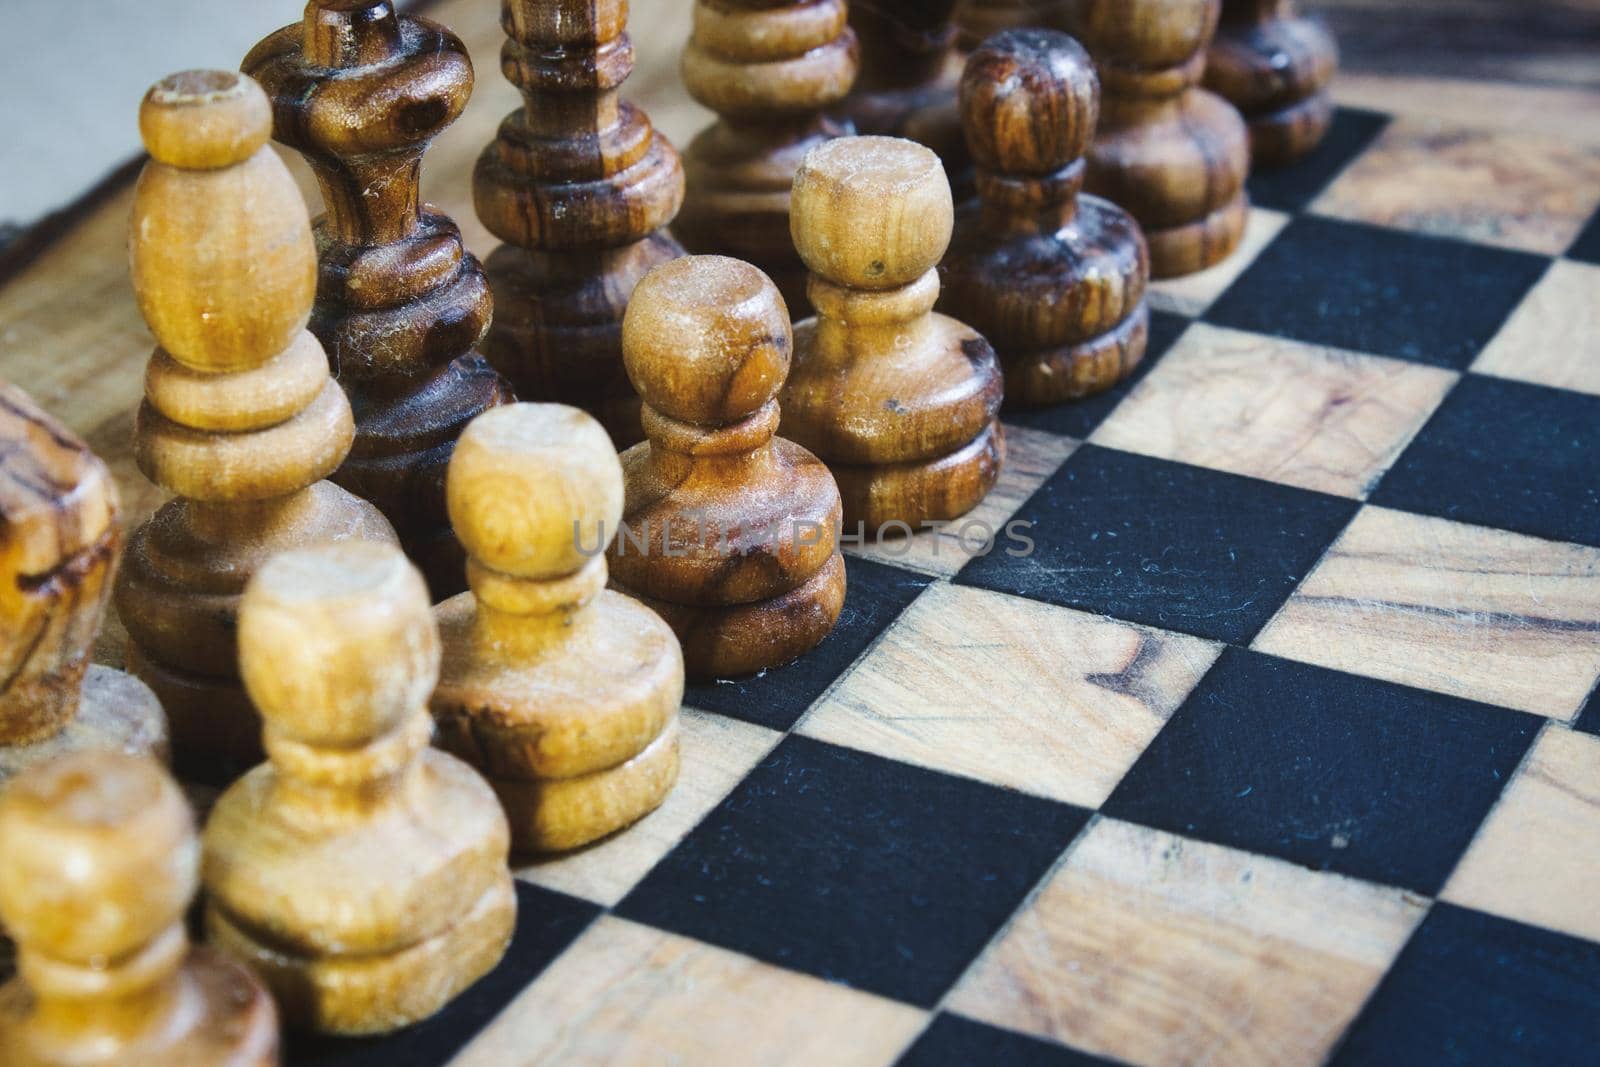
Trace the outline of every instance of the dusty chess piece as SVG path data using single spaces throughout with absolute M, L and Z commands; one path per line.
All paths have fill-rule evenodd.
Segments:
M 190 947 L 183 917 L 197 887 L 198 852 L 192 815 L 177 786 L 155 760 L 107 751 L 79 751 L 33 768 L 13 780 L 0 797 L 0 917 L 18 941 L 19 977 L 0 989 L 0 1062 L 10 1067 L 74 1067 L 142 1065 L 266 1067 L 278 1063 L 278 1025 L 271 997 L 244 967 L 207 947 Z
M 1292 0 L 1223 0 L 1220 26 L 1209 52 L 1203 84 L 1235 105 L 1244 116 L 1250 133 L 1253 166 L 1279 166 L 1292 163 L 1310 153 L 1321 141 L 1331 122 L 1334 106 L 1328 87 L 1338 66 L 1338 48 L 1331 33 L 1320 19 L 1297 14 Z
M 995 34 L 1010 29 L 1051 27 L 1061 17 L 1060 11 L 1071 0 L 959 0 L 955 15 L 958 34 L 957 45 L 960 50 L 970 53 Z
M 557 851 L 578 847 L 629 825 L 660 805 L 678 778 L 677 714 L 684 687 L 683 659 L 675 635 L 660 618 L 636 600 L 605 588 L 608 573 L 603 550 L 618 529 L 623 507 L 623 476 L 614 448 L 600 424 L 578 409 L 559 405 L 518 404 L 485 414 L 468 426 L 450 467 L 449 512 L 469 555 L 467 591 L 435 608 L 444 652 L 442 674 L 431 702 L 441 745 L 479 768 L 500 797 L 517 851 Z
M 627 373 L 644 400 L 643 421 L 648 440 L 622 455 L 626 501 L 620 531 L 607 552 L 614 586 L 639 598 L 664 618 L 681 641 L 687 674 L 694 680 L 749 674 L 790 661 L 818 644 L 834 626 L 845 598 L 845 571 L 837 543 L 841 513 L 838 489 L 824 465 L 806 449 L 775 435 L 780 419 L 777 397 L 790 366 L 792 342 L 788 311 L 772 281 L 751 265 L 721 256 L 692 256 L 656 269 L 638 286 L 624 322 Z
M 241 670 L 263 718 L 269 762 L 251 771 L 219 797 L 203 833 L 208 940 L 250 965 L 273 991 L 288 1025 L 336 1035 L 389 1032 L 432 1015 L 496 964 L 507 947 L 515 916 L 506 821 L 491 790 L 467 764 L 428 745 L 433 724 L 426 705 L 439 671 L 440 646 L 423 580 L 397 548 L 374 543 L 351 543 L 280 554 L 259 571 L 244 594 L 239 621 Z
M 155 691 L 168 714 L 175 763 L 185 778 L 223 782 L 260 759 L 260 725 L 237 676 L 235 621 L 239 595 L 250 576 L 271 555 L 297 546 L 355 538 L 395 541 L 393 530 L 375 507 L 325 480 L 349 451 L 353 435 L 352 413 L 316 338 L 306 330 L 316 284 L 316 255 L 306 208 L 288 171 L 269 147 L 270 104 L 257 83 L 242 74 L 193 70 L 171 76 L 150 89 L 140 111 L 141 132 L 151 156 L 135 188 L 130 243 L 133 282 L 142 313 L 160 345 L 149 364 L 135 428 L 135 460 L 148 478 L 177 495 L 133 534 L 114 590 L 119 613 L 131 636 L 128 667 Z
M 486 261 L 498 311 L 484 351 L 524 400 L 558 401 L 588 410 L 603 422 L 619 449 L 640 440 L 639 403 L 622 368 L 621 320 L 633 287 L 652 268 L 684 253 L 664 229 L 677 213 L 684 196 L 683 168 L 671 143 L 654 131 L 646 114 L 619 96 L 633 66 L 633 48 L 626 31 L 628 0 L 503 0 L 502 22 L 509 37 L 502 53 L 502 71 L 524 96 L 525 105 L 507 117 L 477 163 L 472 185 L 477 213 L 487 229 L 504 242 Z
M 1217 22 L 1220 0 L 1079 0 L 1066 8 L 1062 25 L 1082 42 L 1096 62 L 1103 92 L 1098 134 L 1088 158 L 1086 189 L 1123 207 L 1141 223 L 1149 244 L 1152 276 L 1166 278 L 1192 273 L 1223 260 L 1237 247 L 1244 231 L 1248 206 L 1244 188 L 1249 162 L 1248 134 L 1238 111 L 1221 97 L 1198 87 Z
M 122 671 L 90 663 L 92 647 L 112 586 L 112 577 L 122 545 L 117 492 L 108 469 L 79 438 L 44 412 L 20 389 L 0 381 L 0 609 L 0 785 L 26 768 L 83 749 L 104 749 L 167 758 L 167 725 L 158 699 L 144 683 Z
M 838 481 L 847 527 L 869 538 L 917 530 L 923 523 L 953 519 L 972 509 L 993 486 L 1004 460 L 1004 438 L 998 418 L 1004 383 L 993 349 L 973 328 L 933 310 L 941 289 L 937 266 L 951 239 L 953 216 L 950 188 L 937 155 L 919 144 L 896 138 L 860 137 L 835 140 L 811 152 L 796 177 L 792 233 L 811 274 L 810 295 L 818 315 L 795 326 L 795 360 L 783 397 L 783 433 L 823 459 Z
M 817 144 L 851 130 L 825 113 L 845 97 L 857 75 L 857 42 L 847 20 L 845 0 L 698 0 L 694 9 L 694 30 L 682 54 L 681 73 L 690 95 L 717 114 L 719 120 L 696 136 L 685 154 L 687 198 L 673 231 L 692 252 L 724 254 L 756 265 L 774 281 L 794 314 L 805 308 L 805 269 L 794 249 L 789 230 L 789 200 L 794 174 L 805 154 Z
M 1115 204 L 1080 192 L 1085 169 L 1083 155 L 1093 137 L 1099 102 L 1098 82 L 1090 58 L 1072 38 L 1051 29 L 1008 30 L 990 38 L 969 59 L 960 89 L 964 126 L 975 161 L 980 202 L 959 211 L 954 240 L 942 266 L 941 309 L 978 330 L 994 345 L 1004 370 L 1006 401 L 1021 406 L 1048 405 L 1093 394 L 1122 381 L 1143 358 L 1148 334 L 1148 252 L 1138 224 Z
M 424 19 L 397 15 L 391 0 L 311 0 L 301 21 L 271 34 L 247 55 L 242 69 L 259 80 L 274 102 L 275 137 L 304 156 L 318 179 L 327 211 L 314 223 L 320 270 L 311 330 L 322 343 L 354 412 L 354 446 L 331 480 L 379 507 L 398 533 L 402 546 L 423 570 L 437 599 L 461 590 L 464 555 L 451 533 L 444 507 L 444 477 L 454 440 L 475 414 L 511 399 L 510 387 L 474 349 L 489 327 L 492 302 L 482 267 L 465 248 L 453 220 L 421 201 L 419 186 L 423 155 L 432 139 L 458 117 L 472 90 L 473 70 L 461 41 L 446 29 Z

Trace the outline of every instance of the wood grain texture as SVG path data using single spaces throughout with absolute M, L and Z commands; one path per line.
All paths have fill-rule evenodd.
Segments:
M 863 661 L 802 721 L 801 732 L 826 741 L 1092 808 L 1102 803 L 1214 660 L 1220 646 L 1197 638 L 1162 632 L 991 592 L 939 583 L 927 588 Z
M 891 1062 L 923 1026 L 925 1012 L 886 999 L 766 964 L 719 948 L 604 915 L 453 1061 L 455 1067 L 587 1067 L 621 1063 L 681 1063 L 720 1067 L 807 1067 L 820 1063 L 845 1067 L 874 1067 Z
M 1573 717 L 1600 675 L 1600 624 L 1594 619 L 1594 605 L 1600 601 L 1600 549 L 1565 544 L 1368 506 L 1363 509 L 1251 645 L 1260 651 L 1565 720 Z
M 1600 298 L 1600 265 L 1558 259 L 1471 366 L 1474 372 L 1600 395 Z
M 1252 166 L 1259 167 L 1285 166 L 1307 156 L 1320 142 L 1332 121 L 1333 103 L 1329 87 L 1338 65 L 1338 49 L 1331 33 L 1320 19 L 1299 14 L 1292 0 L 1223 0 L 1220 26 L 1208 54 L 1203 84 L 1238 107 L 1250 131 Z
M 1382 976 L 1425 911 L 1425 902 L 1402 892 L 1103 818 L 1089 830 L 1006 933 L 968 973 L 949 1000 L 950 1009 L 993 1023 L 1063 1041 L 1081 1049 L 1147 1067 L 1214 1062 L 1278 1067 L 1320 1063 Z

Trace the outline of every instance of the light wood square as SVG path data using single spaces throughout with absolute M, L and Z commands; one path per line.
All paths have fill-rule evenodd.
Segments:
M 630 827 L 586 847 L 517 869 L 517 877 L 607 906 L 613 906 L 713 808 L 780 741 L 781 735 L 771 730 L 718 715 L 685 708 L 680 713 L 680 748 L 681 768 L 678 782 L 660 807 Z
M 682 1064 L 697 1067 L 888 1067 L 922 1029 L 925 1012 L 881 997 L 778 968 L 723 949 L 609 916 L 602 916 L 453 1060 L 453 1067 L 532 1067 L 546 1065 Z
M 1442 892 L 1441 899 L 1600 942 L 1600 906 L 1595 899 L 1600 883 L 1600 739 L 1550 724 L 1543 731 Z
M 1363 509 L 1252 644 L 1258 651 L 1565 720 L 1575 714 L 1600 673 L 1600 550 L 1369 506 Z
M 1364 498 L 1445 396 L 1458 375 L 1446 370 L 1198 323 L 1189 328 L 1169 352 L 1089 439 L 1097 444 L 1358 499 Z
M 1378 139 L 1325 190 L 1311 206 L 1317 213 L 1412 231 L 1556 255 L 1568 247 L 1600 202 L 1600 148 L 1560 137 L 1476 128 L 1428 119 L 1403 117 L 1391 122 Z
M 1425 901 L 1396 888 L 1379 886 L 1110 819 L 1101 819 L 1091 828 L 1008 931 L 967 974 L 948 1003 L 957 1012 L 1139 1065 L 1217 1064 L 1282 1067 L 1320 1063 L 1394 959 L 1425 910 Z
M 1079 444 L 1073 439 L 1035 429 L 1005 425 L 1006 456 L 999 479 L 981 503 L 966 515 L 935 528 L 913 533 L 911 537 L 893 536 L 880 542 L 846 540 L 844 550 L 850 554 L 941 577 L 952 577 L 972 556 L 984 551 L 1002 551 L 1019 543 L 1007 535 L 1006 526 L 1018 508 L 1061 466 Z M 846 537 L 855 532 L 846 528 Z
M 801 723 L 801 733 L 834 743 L 1088 807 L 1099 806 L 1220 653 L 1220 646 L 1199 638 L 1161 631 L 984 590 L 940 584 L 928 587 L 877 646 Z
M 1192 317 L 1200 316 L 1254 261 L 1260 253 L 1289 221 L 1289 215 L 1274 210 L 1252 207 L 1248 213 L 1245 231 L 1238 248 L 1223 261 L 1205 270 L 1177 278 L 1152 281 L 1148 290 L 1150 306 L 1155 309 Z
M 1474 362 L 1473 370 L 1484 374 L 1600 395 L 1600 265 L 1558 259 Z

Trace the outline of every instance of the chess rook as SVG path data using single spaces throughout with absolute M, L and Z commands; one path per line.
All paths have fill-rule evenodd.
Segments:
M 614 586 L 637 597 L 663 617 L 680 639 L 688 677 L 697 680 L 748 674 L 789 661 L 817 645 L 833 627 L 843 604 L 846 573 L 836 540 L 842 509 L 835 481 L 814 454 L 776 434 L 780 418 L 777 397 L 791 363 L 792 339 L 788 311 L 772 281 L 751 265 L 721 256 L 691 256 L 658 268 L 639 284 L 623 324 L 626 367 L 644 402 L 643 423 L 648 439 L 621 456 L 626 496 L 620 532 L 607 551 Z
M 259 80 L 274 102 L 274 137 L 303 154 L 318 179 L 327 211 L 315 223 L 320 276 L 310 329 L 322 343 L 354 412 L 354 446 L 331 480 L 376 505 L 395 527 L 404 548 L 422 568 L 437 598 L 461 590 L 463 555 L 449 528 L 444 506 L 444 476 L 453 442 L 467 422 L 485 408 L 510 401 L 510 388 L 474 349 L 489 327 L 492 302 L 482 267 L 465 249 L 456 223 L 419 199 L 422 157 L 432 139 L 458 117 L 472 90 L 473 70 L 462 43 L 448 30 L 424 19 L 397 15 L 391 0 L 311 0 L 301 21 L 271 34 L 247 55 L 242 69 Z
M 34 767 L 13 780 L 0 797 L 0 918 L 18 941 L 19 977 L 0 989 L 0 1062 L 12 1067 L 79 1067 L 157 1064 L 271 1067 L 278 1062 L 278 1027 L 272 999 L 244 967 L 207 947 L 190 948 L 183 916 L 197 888 L 198 850 L 192 815 L 176 784 L 155 760 L 109 751 L 80 751 Z
M 783 394 L 783 433 L 824 460 L 837 480 L 851 533 L 862 527 L 868 537 L 917 529 L 923 522 L 953 519 L 972 509 L 994 485 L 1004 458 L 1004 438 L 998 418 L 1004 383 L 993 349 L 974 329 L 933 310 L 941 289 L 936 266 L 950 242 L 953 220 L 952 193 L 937 155 L 921 145 L 898 138 L 856 137 L 832 141 L 810 152 L 795 180 L 792 235 L 812 274 L 808 287 L 817 315 L 795 326 L 795 361 Z
M 691 96 L 718 114 L 718 121 L 696 136 L 685 154 L 687 196 L 673 231 L 691 252 L 723 254 L 749 262 L 771 277 L 794 313 L 805 309 L 805 269 L 794 249 L 789 230 L 789 201 L 795 171 L 811 147 L 850 130 L 824 112 L 844 98 L 856 78 L 858 55 L 855 33 L 848 26 L 845 0 L 807 0 L 773 3 L 768 0 L 698 0 L 694 9 L 694 29 L 681 58 L 682 77 Z
M 1099 87 L 1090 58 L 1072 38 L 1053 30 L 1023 28 L 994 35 L 970 57 L 960 87 L 964 127 L 975 161 L 980 202 L 959 211 L 952 248 L 942 264 L 943 286 L 938 307 L 980 331 L 994 345 L 1004 370 L 1006 402 L 1021 406 L 1053 404 L 1099 392 L 1124 379 L 1143 358 L 1150 320 L 1145 298 L 1149 267 L 1147 247 L 1137 223 L 1115 204 L 1080 192 L 1086 167 L 1082 157 L 1092 139 L 1098 110 Z
M 503 120 L 496 139 L 479 158 L 472 183 L 476 210 L 484 225 L 505 243 L 488 257 L 487 268 L 498 312 L 484 350 L 523 399 L 564 402 L 596 414 L 620 448 L 640 440 L 639 404 L 622 367 L 621 320 L 633 287 L 652 268 L 684 253 L 664 229 L 676 215 L 684 197 L 683 168 L 673 147 L 654 131 L 646 114 L 619 96 L 633 65 L 633 47 L 626 33 L 627 0 L 504 0 L 502 22 L 509 36 L 502 53 L 502 72 L 521 92 L 526 104 Z
M 426 703 L 439 673 L 440 647 L 423 579 L 397 548 L 374 543 L 350 543 L 280 554 L 258 572 L 245 593 L 239 619 L 241 670 L 265 722 L 266 762 L 221 795 L 203 831 L 208 940 L 247 963 L 271 988 L 289 1025 L 334 1034 L 385 1033 L 430 1016 L 497 963 L 509 942 L 516 903 L 507 864 L 508 828 L 493 793 L 469 766 L 429 745 L 432 726 Z
M 271 128 L 270 104 L 255 81 L 232 72 L 194 71 L 170 76 L 150 90 L 140 110 L 141 133 L 151 156 L 135 187 L 130 243 L 133 283 L 142 313 L 160 345 L 150 360 L 135 426 L 135 459 L 145 475 L 177 496 L 134 532 L 114 590 L 119 613 L 131 636 L 128 666 L 156 692 L 168 715 L 176 764 L 187 777 L 218 782 L 260 759 L 260 725 L 238 679 L 235 633 L 238 597 L 252 572 L 278 551 L 309 544 L 359 538 L 394 541 L 394 531 L 375 507 L 323 479 L 340 466 L 354 438 L 351 411 L 317 339 L 306 330 L 317 280 L 315 248 L 305 206 L 285 166 L 266 144 Z
M 26 768 L 81 749 L 106 749 L 167 757 L 167 727 L 160 703 L 147 686 L 124 672 L 90 663 L 92 648 L 112 586 L 112 577 L 122 545 L 116 488 L 106 467 L 79 438 L 46 414 L 21 389 L 0 381 L 0 619 L 0 785 Z
M 608 573 L 603 548 L 617 531 L 623 508 L 623 477 L 615 450 L 601 425 L 580 410 L 560 405 L 518 404 L 487 413 L 469 425 L 450 467 L 449 504 L 454 526 L 469 552 L 469 591 L 435 608 L 444 651 L 442 674 L 431 702 L 441 746 L 474 764 L 495 788 L 510 823 L 513 846 L 520 851 L 557 851 L 579 846 L 627 826 L 658 806 L 675 783 L 678 771 L 677 715 L 685 681 L 678 641 L 664 622 L 638 601 L 605 588 Z
M 1096 63 L 1103 91 L 1098 135 L 1088 157 L 1087 190 L 1125 208 L 1142 226 L 1149 244 L 1152 275 L 1161 279 L 1192 273 L 1223 260 L 1237 247 L 1244 229 L 1248 207 L 1244 187 L 1249 161 L 1249 137 L 1236 108 L 1199 84 L 1218 17 L 1220 0 L 1080 0 L 1064 9 L 1064 26 L 1086 47 Z
M 1291 0 L 1223 0 L 1220 26 L 1209 53 L 1203 84 L 1233 103 L 1243 115 L 1249 128 L 1253 166 L 1282 166 L 1296 161 L 1314 149 L 1324 136 L 1332 119 L 1333 103 L 1328 87 L 1338 65 L 1338 50 L 1334 39 L 1322 20 L 1298 14 Z

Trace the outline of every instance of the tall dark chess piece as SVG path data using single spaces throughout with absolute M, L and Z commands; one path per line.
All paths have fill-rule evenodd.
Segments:
M 1233 105 L 1199 86 L 1219 14 L 1220 0 L 1079 0 L 1063 9 L 1063 26 L 1083 43 L 1096 62 L 1103 92 L 1099 132 L 1088 159 L 1087 189 L 1122 206 L 1142 224 L 1149 244 L 1153 276 L 1162 278 L 1186 275 L 1217 263 L 1233 252 L 1242 237 L 1248 209 L 1244 188 L 1249 162 L 1249 140 L 1243 121 Z
M 793 315 L 806 310 L 805 269 L 790 237 L 789 202 L 794 175 L 806 153 L 817 144 L 850 131 L 849 127 L 825 114 L 849 92 L 857 73 L 857 40 L 847 24 L 845 0 L 807 0 L 773 3 L 769 0 L 699 0 L 695 9 L 694 31 L 682 55 L 682 76 L 691 96 L 718 114 L 718 121 L 697 135 L 685 154 L 687 197 L 674 231 L 693 252 L 723 254 L 755 264 L 777 284 Z
M 397 14 L 390 0 L 311 0 L 301 22 L 276 31 L 249 53 L 242 68 L 261 82 L 274 102 L 274 136 L 304 156 L 317 176 L 327 211 L 315 224 L 320 275 L 311 328 L 324 346 L 353 409 L 357 434 L 350 453 L 332 480 L 377 505 L 399 533 L 402 545 L 423 571 L 436 598 L 462 589 L 464 555 L 450 528 L 444 505 L 444 478 L 455 439 L 475 414 L 511 399 L 510 388 L 474 349 L 489 326 L 492 302 L 481 266 L 464 248 L 455 222 L 419 200 L 421 159 L 433 137 L 457 118 L 471 93 L 474 73 L 461 41 L 432 22 Z
M 628 0 L 504 0 L 502 21 L 509 36 L 502 53 L 502 72 L 521 90 L 526 105 L 510 114 L 478 161 L 472 184 L 477 212 L 486 228 L 507 243 L 490 255 L 486 265 L 499 310 L 485 350 L 524 399 L 563 402 L 595 413 L 620 449 L 640 439 L 639 404 L 621 363 L 621 320 L 634 286 L 652 268 L 684 253 L 665 231 L 683 201 L 683 170 L 675 149 L 653 129 L 646 114 L 620 98 L 620 89 L 633 67 L 633 48 L 626 31 Z
M 959 214 L 952 248 L 944 260 L 940 309 L 978 330 L 995 347 L 1006 376 L 1007 402 L 1025 406 L 1051 404 L 1099 392 L 1125 378 L 1143 357 L 1148 333 L 1148 251 L 1138 224 L 1116 204 L 1080 192 L 1085 169 L 1082 157 L 1092 139 L 1099 107 L 1099 86 L 1090 57 L 1071 37 L 1051 29 L 1016 29 L 991 36 L 969 59 L 959 91 L 965 131 L 975 161 L 980 203 L 966 206 Z
M 1335 39 L 1321 20 L 1297 14 L 1292 0 L 1223 0 L 1221 23 L 1209 53 L 1204 85 L 1231 101 L 1243 113 L 1250 131 L 1253 164 L 1261 167 L 1290 164 L 1311 152 L 1325 135 L 1334 109 L 1328 87 L 1339 62 Z

